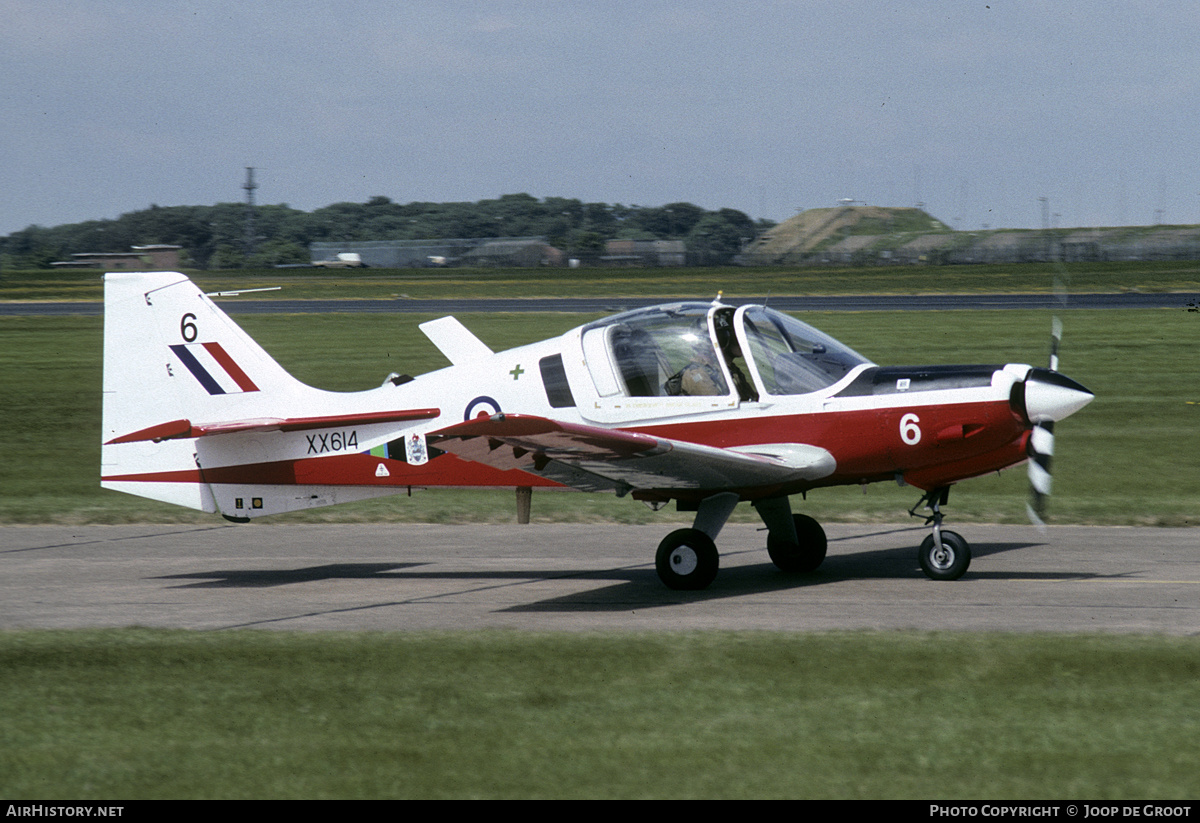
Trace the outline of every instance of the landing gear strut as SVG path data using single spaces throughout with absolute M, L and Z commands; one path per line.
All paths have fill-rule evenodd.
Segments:
M 715 539 L 739 501 L 739 494 L 724 492 L 707 497 L 699 503 L 693 528 L 673 531 L 659 545 L 656 556 L 656 569 L 663 584 L 674 590 L 703 590 L 712 583 L 718 573 L 719 559 Z M 767 546 L 772 562 L 782 571 L 789 573 L 804 573 L 813 571 L 824 561 L 827 549 L 827 540 L 824 530 L 817 521 L 806 515 L 792 514 L 787 496 L 755 501 L 753 504 L 769 530 Z
M 949 487 L 940 487 L 928 491 L 908 513 L 913 516 L 925 516 L 927 525 L 932 523 L 932 534 L 923 541 L 918 550 L 918 562 L 925 574 L 933 580 L 956 580 L 964 575 L 972 559 L 968 542 L 958 533 L 941 529 L 943 516 L 939 508 L 948 501 Z M 923 505 L 933 513 L 928 516 L 916 514 Z

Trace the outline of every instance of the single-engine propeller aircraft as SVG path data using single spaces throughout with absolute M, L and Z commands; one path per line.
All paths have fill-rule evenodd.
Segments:
M 950 485 L 1029 460 L 1036 510 L 1048 495 L 1054 424 L 1091 402 L 1093 393 L 1055 370 L 1024 365 L 881 367 L 807 324 L 761 305 L 689 302 L 638 309 L 585 324 L 555 338 L 496 353 L 450 316 L 419 326 L 452 365 L 418 377 L 390 375 L 377 389 L 343 393 L 319 390 L 297 382 L 182 273 L 108 273 L 105 278 L 102 486 L 222 515 L 234 521 L 431 487 L 516 487 L 519 495 L 540 486 L 630 495 L 657 508 L 674 500 L 680 509 L 695 512 L 694 526 L 669 533 L 657 549 L 656 566 L 662 582 L 674 589 L 704 589 L 716 578 L 719 560 L 715 540 L 738 502 L 749 501 L 768 528 L 767 547 L 774 565 L 786 572 L 811 572 L 825 559 L 827 538 L 817 520 L 791 511 L 789 497 L 820 487 L 893 481 L 919 488 L 932 532 L 919 547 L 919 564 L 931 579 L 957 579 L 967 570 L 971 549 L 962 537 L 940 527 Z

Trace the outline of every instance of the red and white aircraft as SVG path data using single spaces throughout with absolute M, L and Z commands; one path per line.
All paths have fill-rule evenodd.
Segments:
M 719 565 L 715 539 L 738 502 L 749 501 L 767 525 L 769 557 L 785 572 L 811 572 L 826 556 L 826 536 L 815 519 L 790 512 L 789 497 L 819 487 L 893 481 L 922 489 L 932 531 L 919 549 L 920 565 L 934 579 L 956 579 L 966 571 L 971 551 L 960 535 L 940 529 L 949 485 L 1029 460 L 1036 508 L 1048 493 L 1053 424 L 1090 403 L 1093 393 L 1054 370 L 1021 365 L 880 367 L 818 330 L 768 307 L 695 302 L 638 309 L 584 325 L 555 338 L 496 353 L 450 316 L 420 326 L 453 365 L 419 377 L 391 376 L 375 389 L 346 393 L 318 390 L 296 381 L 183 274 L 110 272 L 105 279 L 102 486 L 223 515 L 233 521 L 431 487 L 516 487 L 520 494 L 538 486 L 630 495 L 657 508 L 674 499 L 681 510 L 696 511 L 694 526 L 668 534 L 657 550 L 657 573 L 671 589 L 703 589 L 714 580 Z

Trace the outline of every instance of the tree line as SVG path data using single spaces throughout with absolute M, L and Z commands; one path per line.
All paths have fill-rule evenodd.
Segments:
M 0 239 L 0 266 L 9 269 L 45 268 L 76 253 L 126 252 L 134 245 L 167 244 L 183 246 L 187 266 L 203 269 L 256 268 L 309 262 L 309 243 L 325 241 L 409 240 L 540 236 L 572 256 L 593 257 L 603 252 L 607 239 L 682 239 L 713 262 L 727 262 L 749 241 L 774 224 L 769 221 L 754 221 L 741 211 L 726 208 L 710 211 L 685 201 L 656 207 L 584 202 L 574 199 L 511 194 L 472 203 L 395 202 L 385 196 L 374 196 L 364 203 L 341 202 L 306 212 L 282 204 L 250 206 L 242 203 L 223 203 L 210 206 L 152 206 L 111 219 L 94 220 L 48 228 L 34 225 Z

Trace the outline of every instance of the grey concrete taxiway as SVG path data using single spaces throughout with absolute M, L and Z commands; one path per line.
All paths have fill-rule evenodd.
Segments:
M 720 536 L 721 572 L 710 590 L 692 593 L 669 591 L 658 582 L 653 563 L 655 545 L 674 526 L 562 525 L 497 526 L 369 525 L 229 525 L 30 526 L 0 528 L 0 629 L 141 626 L 197 629 L 386 630 L 509 628 L 568 631 L 716 629 L 747 630 L 918 629 L 922 630 L 1156 633 L 1182 635 L 1200 634 L 1200 529 L 1051 527 L 1043 534 L 1028 526 L 957 525 L 973 546 L 974 560 L 965 578 L 950 583 L 927 580 L 916 565 L 915 547 L 927 532 L 918 525 L 829 525 L 829 557 L 817 573 L 794 578 L 776 572 L 765 552 L 764 534 L 750 524 L 730 524 Z

